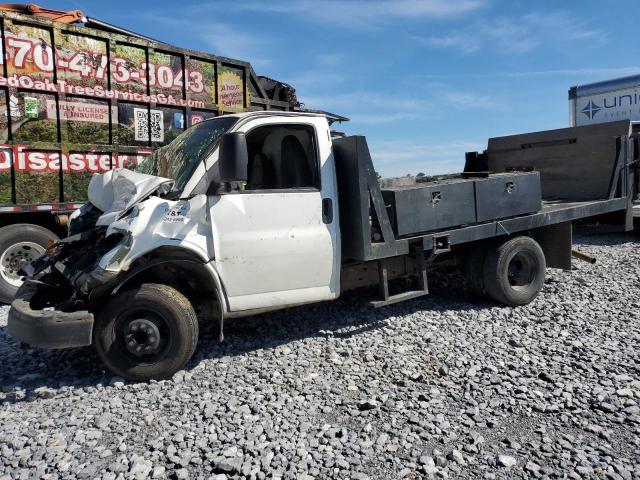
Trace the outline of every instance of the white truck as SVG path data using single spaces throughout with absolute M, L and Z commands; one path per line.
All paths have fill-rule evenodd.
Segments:
M 524 150 L 538 154 L 521 159 L 527 168 L 509 169 L 522 141 L 509 137 L 484 153 L 468 155 L 465 173 L 455 179 L 380 190 L 364 136 L 335 138 L 324 114 L 263 111 L 234 114 L 206 120 L 189 128 L 168 145 L 157 150 L 135 171 L 120 169 L 94 175 L 88 189 L 89 202 L 71 216 L 69 236 L 48 248 L 46 253 L 21 271 L 26 278 L 9 311 L 8 329 L 19 341 L 46 349 L 94 345 L 105 365 L 116 374 L 135 380 L 168 378 L 187 363 L 197 346 L 199 325 L 214 322 L 222 339 L 223 320 L 304 304 L 336 299 L 344 290 L 378 286 L 379 297 L 371 303 L 376 307 L 428 294 L 427 270 L 444 260 L 457 261 L 463 268 L 472 291 L 506 305 L 523 305 L 535 298 L 543 286 L 545 266 L 571 268 L 571 221 L 628 212 L 635 168 L 628 156 L 633 154 L 628 136 L 605 138 L 614 145 L 609 177 L 576 199 L 581 182 L 570 184 L 564 197 L 544 200 L 546 165 L 535 171 L 538 159 L 546 160 L 556 144 L 543 139 L 546 148 Z M 555 189 L 559 177 L 550 178 Z

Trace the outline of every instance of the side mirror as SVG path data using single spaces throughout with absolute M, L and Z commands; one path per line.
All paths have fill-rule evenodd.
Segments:
M 248 177 L 247 171 L 248 165 L 248 154 L 245 134 L 242 132 L 232 132 L 224 134 L 221 138 L 218 149 L 219 153 L 218 159 L 220 180 L 221 183 L 240 182 L 246 182 Z

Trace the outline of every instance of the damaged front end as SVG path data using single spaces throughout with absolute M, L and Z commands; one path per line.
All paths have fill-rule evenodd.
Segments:
M 92 344 L 93 313 L 94 307 L 112 288 L 121 271 L 120 262 L 129 252 L 132 242 L 131 234 L 124 227 L 128 219 L 137 215 L 137 204 L 154 193 L 160 195 L 167 192 L 171 181 L 167 179 L 120 169 L 94 176 L 89 186 L 89 202 L 70 216 L 69 235 L 48 248 L 45 254 L 23 269 L 25 282 L 16 295 L 9 313 L 8 329 L 13 336 L 25 343 L 42 348 L 59 348 L 83 346 Z
M 43 298 L 40 303 L 44 306 L 54 306 L 63 310 L 86 307 L 90 302 L 89 296 L 96 287 L 104 286 L 114 279 L 118 272 L 105 270 L 101 265 L 101 260 L 107 253 L 113 255 L 118 251 L 126 249 L 126 237 L 120 233 L 116 233 L 106 236 L 107 226 L 94 226 L 61 240 L 47 250 L 46 254 L 22 270 L 29 282 L 38 284 Z M 92 206 L 85 215 L 95 215 L 98 211 Z

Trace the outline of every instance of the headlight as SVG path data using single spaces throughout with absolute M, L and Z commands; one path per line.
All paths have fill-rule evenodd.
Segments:
M 116 271 L 120 269 L 120 262 L 129 252 L 133 242 L 132 235 L 128 232 L 122 231 L 122 233 L 118 232 L 111 235 L 106 239 L 113 237 L 118 241 L 113 243 L 113 247 L 104 254 L 97 264 L 101 267 L 106 270 Z

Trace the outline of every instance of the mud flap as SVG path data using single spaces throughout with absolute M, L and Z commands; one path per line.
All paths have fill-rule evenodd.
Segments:
M 566 270 L 570 270 L 572 265 L 572 222 L 565 222 L 563 223 L 549 225 L 538 229 L 534 232 L 533 237 L 540 245 L 544 253 L 547 267 Z

